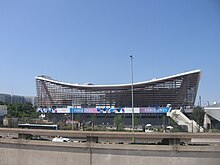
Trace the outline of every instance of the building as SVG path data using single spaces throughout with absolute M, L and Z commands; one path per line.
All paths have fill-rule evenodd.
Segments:
M 0 93 L 0 101 L 4 103 L 25 103 L 25 97 L 24 96 L 12 95 L 8 94 L 4 94 Z
M 32 103 L 34 106 L 36 103 L 36 97 L 32 96 L 22 96 L 16 95 L 4 94 L 0 93 L 0 102 L 5 103 L 10 103 L 8 104 L 12 103 L 10 104 L 15 103 L 21 103 L 19 104 L 28 103 Z
M 5 117 L 7 114 L 7 106 L 5 105 L 0 105 L 0 126 L 3 122 L 4 115 Z
M 205 110 L 205 114 L 206 112 L 205 116 L 204 125 L 207 129 L 220 129 L 220 105 L 219 103 L 217 104 L 210 105 L 204 108 Z
M 131 84 L 105 85 L 95 85 L 90 83 L 81 85 L 68 83 L 55 80 L 47 76 L 36 76 L 37 101 L 38 111 L 57 113 L 131 113 L 131 92 Z M 193 108 L 195 101 L 197 92 L 201 74 L 201 70 L 196 70 L 162 78 L 154 79 L 148 81 L 133 83 L 134 103 L 134 113 L 166 113 L 168 110 L 167 106 L 169 103 L 173 107 Z
M 5 105 L 0 105 L 0 117 L 2 117 L 6 115 L 7 115 L 7 106 Z
M 36 106 L 36 97 L 34 96 L 24 96 L 25 100 L 25 102 L 30 103 L 34 106 Z

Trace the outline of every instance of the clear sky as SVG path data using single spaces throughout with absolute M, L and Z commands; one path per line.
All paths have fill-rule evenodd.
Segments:
M 0 93 L 6 93 L 19 95 L 32 96 L 36 95 L 35 84 L 35 76 L 42 75 L 47 75 L 55 79 L 66 82 L 75 83 L 114 84 L 127 83 L 131 83 L 130 55 L 134 56 L 134 82 L 143 81 L 172 75 L 196 69 L 202 69 L 202 75 L 197 96 L 202 96 L 202 101 L 205 106 L 208 100 L 211 104 L 214 100 L 220 103 L 220 0 L 214 0 L 98 0 L 0 0 Z

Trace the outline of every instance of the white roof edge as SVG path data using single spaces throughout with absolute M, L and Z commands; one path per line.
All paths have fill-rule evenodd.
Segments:
M 36 76 L 35 79 L 41 80 L 53 83 L 75 87 L 89 87 L 93 88 L 96 87 L 120 87 L 131 86 L 131 83 L 127 84 L 122 84 L 106 85 L 84 85 L 68 83 L 63 82 L 55 80 L 48 79 L 40 76 Z M 201 73 L 201 70 L 199 69 L 197 70 L 195 70 L 182 73 L 170 76 L 169 76 L 162 78 L 154 79 L 146 81 L 141 82 L 133 83 L 134 87 L 136 85 L 139 85 L 149 83 L 156 82 L 172 78 L 182 76 L 191 74 L 196 73 Z
M 220 110 L 220 106 L 218 107 L 206 107 L 203 109 L 208 110 L 217 110 L 215 109 Z

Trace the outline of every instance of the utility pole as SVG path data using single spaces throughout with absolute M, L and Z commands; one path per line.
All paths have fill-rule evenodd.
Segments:
M 131 101 L 133 102 L 131 102 L 132 108 L 132 132 L 134 132 L 134 101 L 133 86 L 133 56 L 130 56 L 131 62 L 131 99 L 132 97 Z
M 199 96 L 199 105 L 200 107 L 198 109 L 198 132 L 200 132 L 200 108 L 202 108 L 201 105 L 201 96 Z
M 73 108 L 74 106 L 73 99 L 72 97 L 72 102 L 71 115 L 71 127 L 73 131 Z

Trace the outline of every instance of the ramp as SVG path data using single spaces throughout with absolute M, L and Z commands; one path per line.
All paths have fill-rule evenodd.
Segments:
M 171 117 L 178 125 L 183 126 L 187 126 L 188 130 L 188 132 L 204 132 L 204 129 L 200 126 L 193 120 L 191 120 L 181 112 L 181 109 L 171 109 L 168 113 L 167 111 L 167 116 Z

